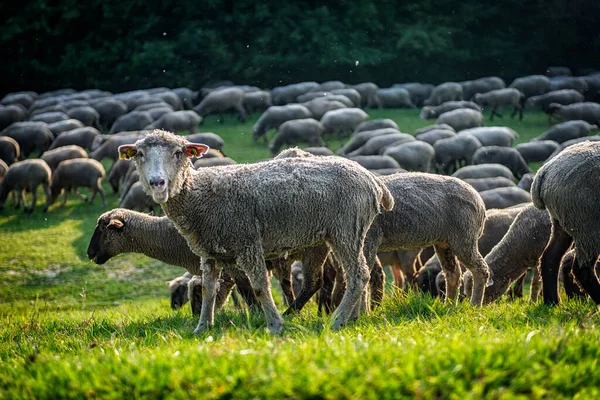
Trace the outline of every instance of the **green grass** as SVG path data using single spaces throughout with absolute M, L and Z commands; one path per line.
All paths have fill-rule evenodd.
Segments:
M 329 331 L 327 318 L 318 315 L 312 303 L 300 315 L 286 318 L 282 336 L 267 336 L 262 314 L 235 310 L 230 303 L 216 317 L 216 328 L 198 337 L 191 335 L 197 321 L 187 309 L 171 312 L 165 282 L 183 271 L 139 255 L 122 255 L 99 267 L 86 259 L 86 248 L 98 216 L 104 211 L 97 199 L 92 206 L 73 196 L 64 209 L 54 204 L 45 215 L 39 207 L 31 216 L 7 206 L 0 219 L 0 399 L 39 398 L 366 398 L 597 398 L 600 394 L 600 334 L 598 312 L 593 302 L 567 301 L 555 308 L 523 302 L 502 302 L 476 310 L 465 303 L 452 307 L 422 295 L 388 296 L 382 307 L 338 332 Z M 253 161 L 270 156 L 265 144 L 253 142 L 250 131 L 253 121 L 242 125 L 230 117 L 222 124 L 210 117 L 200 129 L 217 133 L 226 140 L 225 153 L 239 161 Z M 520 143 L 548 129 L 543 113 L 527 113 L 523 122 L 508 119 L 493 121 L 499 125 L 505 123 L 520 133 Z M 411 132 L 432 122 L 419 120 L 417 110 L 370 110 L 371 118 L 394 118 L 403 132 Z M 117 197 L 105 184 L 110 208 L 116 207 Z

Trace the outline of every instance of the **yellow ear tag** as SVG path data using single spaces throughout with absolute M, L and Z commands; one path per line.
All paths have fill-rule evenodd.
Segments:
M 128 149 L 127 152 L 127 157 L 130 158 L 134 157 L 136 155 L 137 151 L 134 149 Z
M 191 148 L 191 151 L 190 152 L 193 157 L 197 157 L 198 153 L 197 149 L 195 148 Z

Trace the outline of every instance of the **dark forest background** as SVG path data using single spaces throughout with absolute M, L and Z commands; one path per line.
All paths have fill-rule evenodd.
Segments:
M 509 81 L 516 76 L 542 72 L 550 65 L 600 69 L 600 0 L 535 0 L 467 1 L 427 0 L 403 2 L 372 0 L 318 2 L 314 1 L 283 2 L 279 0 L 202 1 L 192 0 L 169 1 L 141 0 L 115 2 L 102 0 L 22 1 L 0 2 L 1 92 L 28 90 L 44 91 L 64 87 L 79 89 L 98 88 L 115 92 L 157 86 L 197 88 L 210 81 L 229 79 L 236 83 L 270 87 L 307 80 L 323 81 L 337 79 L 350 83 L 373 81 L 382 86 L 409 81 L 438 83 L 451 80 L 457 81 L 489 75 L 498 75 Z

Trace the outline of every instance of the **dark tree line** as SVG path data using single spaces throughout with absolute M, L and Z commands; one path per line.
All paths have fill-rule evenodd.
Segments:
M 339 0 L 327 2 L 307 1 L 283 2 L 276 0 L 143 1 L 67 0 L 56 2 L 37 0 L 14 2 L 0 2 L 2 69 L 2 92 L 28 89 L 42 91 L 63 87 L 98 88 L 115 91 L 158 86 L 197 88 L 209 81 L 229 79 L 235 82 L 267 87 L 307 80 L 322 81 L 336 79 L 351 83 L 373 81 L 382 86 L 409 81 L 439 82 L 497 75 L 509 80 L 517 76 L 542 72 L 549 64 L 600 69 L 600 2 L 596 0 L 486 0 L 472 1 L 426 0 L 405 2 L 378 0 Z

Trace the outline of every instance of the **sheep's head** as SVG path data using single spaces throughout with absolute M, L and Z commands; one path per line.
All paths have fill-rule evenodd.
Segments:
M 122 245 L 124 241 L 122 236 L 126 225 L 125 217 L 123 209 L 115 209 L 101 215 L 98 220 L 96 228 L 89 243 L 87 251 L 88 258 L 97 264 L 105 264 L 110 258 L 123 252 Z
M 188 292 L 188 284 L 192 275 L 186 274 L 169 281 L 164 282 L 169 287 L 171 294 L 171 308 L 174 310 L 181 308 L 183 305 L 189 301 Z
M 166 203 L 170 197 L 176 196 L 182 189 L 187 172 L 191 168 L 190 157 L 200 157 L 210 148 L 206 145 L 188 142 L 185 137 L 161 130 L 155 130 L 142 139 L 138 140 L 135 144 L 119 146 L 119 155 L 121 159 L 133 159 L 139 172 L 140 180 L 148 194 L 152 196 L 153 200 L 158 204 Z
M 422 119 L 430 119 L 435 117 L 435 114 L 433 108 L 430 106 L 424 106 L 421 111 L 419 118 Z
M 482 94 L 478 93 L 474 95 L 472 99 L 476 104 L 481 105 L 483 100 L 481 95 Z

